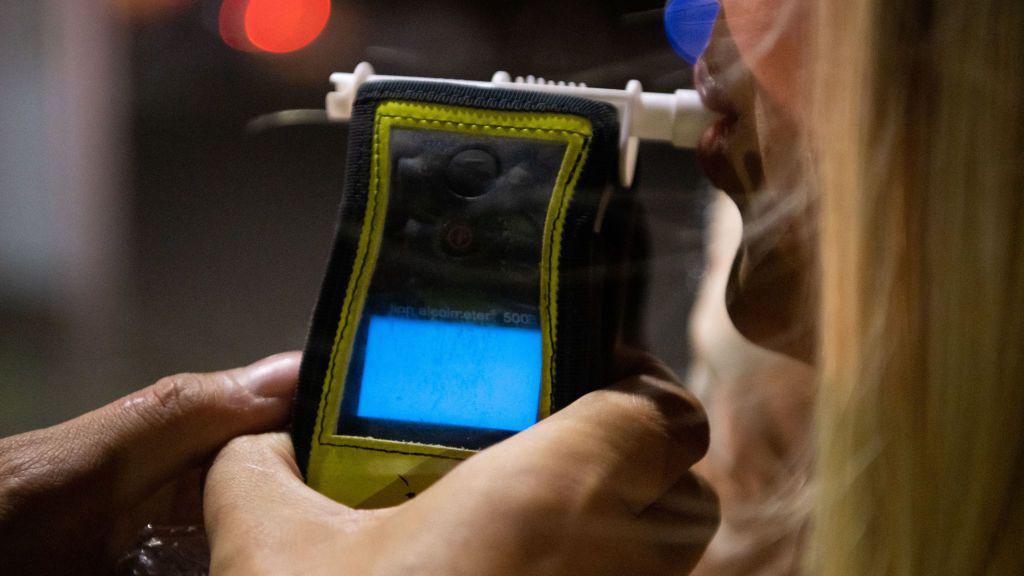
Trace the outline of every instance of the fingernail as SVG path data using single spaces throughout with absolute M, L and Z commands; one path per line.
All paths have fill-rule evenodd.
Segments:
M 294 395 L 301 358 L 301 352 L 289 352 L 271 356 L 258 361 L 242 369 L 239 379 L 248 391 L 254 395 L 265 398 L 290 398 Z

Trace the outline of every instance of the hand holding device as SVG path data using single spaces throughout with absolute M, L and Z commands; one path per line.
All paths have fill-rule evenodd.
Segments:
M 320 574 L 433 574 L 482 576 L 512 574 L 589 576 L 631 574 L 662 575 L 687 573 L 696 562 L 718 524 L 715 495 L 687 469 L 703 455 L 708 441 L 706 417 L 696 401 L 659 365 L 648 362 L 634 368 L 644 371 L 609 389 L 594 392 L 523 433 L 495 445 L 469 459 L 422 494 L 393 508 L 358 510 L 333 502 L 302 483 L 287 436 L 277 434 L 240 438 L 224 449 L 212 466 L 206 481 L 206 524 L 212 548 L 211 574 L 285 573 Z
M 298 372 L 299 354 L 291 353 L 271 357 L 246 367 L 210 374 L 184 374 L 164 378 L 153 385 L 72 420 L 51 427 L 0 439 L 0 551 L 4 574 L 108 574 L 146 523 L 187 523 L 200 521 L 199 469 L 232 437 L 275 429 L 286 424 Z

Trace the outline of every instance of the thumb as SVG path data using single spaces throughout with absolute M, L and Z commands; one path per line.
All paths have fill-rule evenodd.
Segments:
M 251 533 L 251 530 L 240 530 L 241 526 L 250 523 L 268 522 L 277 526 L 283 517 L 311 509 L 323 512 L 336 507 L 344 510 L 348 509 L 303 484 L 295 459 L 292 443 L 287 433 L 277 432 L 236 438 L 227 444 L 219 453 L 207 473 L 204 488 L 204 521 L 211 540 L 221 534 Z
M 718 515 L 714 497 L 688 470 L 706 451 L 709 437 L 707 419 L 698 402 L 674 381 L 646 374 L 632 376 L 609 388 L 592 392 L 532 427 L 464 461 L 423 494 L 404 505 L 410 510 L 424 507 L 434 514 L 436 531 L 446 527 L 460 538 L 473 539 L 479 548 L 510 554 L 513 563 L 541 558 L 550 566 L 572 566 L 562 572 L 577 574 L 682 574 L 695 564 L 718 524 Z M 461 531 L 449 524 L 468 512 L 473 503 L 481 503 L 488 520 Z
M 241 434 L 266 431 L 287 423 L 300 360 L 300 353 L 286 353 L 269 357 L 246 367 L 208 374 L 181 374 L 165 378 L 148 387 L 103 407 L 57 426 L 6 439 L 3 446 L 8 471 L 28 485 L 40 484 L 32 478 L 45 477 L 42 483 L 72 493 L 96 487 L 108 512 L 115 512 L 133 506 L 168 481 L 209 458 L 230 439 Z
M 618 502 L 630 515 L 637 516 L 669 491 L 707 451 L 709 440 L 707 416 L 698 401 L 673 379 L 643 374 L 629 377 L 611 387 L 592 392 L 527 430 L 483 452 L 456 469 L 484 467 L 508 468 L 506 476 L 512 477 L 523 471 L 536 481 L 547 482 L 556 489 L 552 491 L 564 505 L 578 509 L 594 504 L 593 499 Z
M 352 527 L 367 516 L 335 502 L 306 486 L 300 476 L 289 435 L 285 433 L 268 433 L 259 435 L 239 437 L 229 442 L 217 456 L 207 473 L 204 491 L 204 521 L 211 551 L 211 573 L 224 573 L 229 565 L 238 573 L 304 573 L 295 564 L 294 552 L 309 544 L 310 534 L 321 537 L 325 526 L 332 525 Z M 302 528 L 311 522 L 317 531 L 309 532 Z M 316 563 L 318 558 L 299 558 Z M 280 554 L 283 549 L 293 554 Z

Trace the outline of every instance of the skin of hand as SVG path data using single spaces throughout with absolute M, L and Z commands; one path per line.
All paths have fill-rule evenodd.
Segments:
M 186 499 L 198 506 L 199 471 L 231 437 L 281 428 L 288 420 L 301 354 L 287 353 L 269 357 L 246 367 L 210 374 L 182 374 L 165 378 L 151 386 L 77 418 L 49 428 L 0 439 L 0 554 L 5 574 L 110 574 L 115 558 L 126 550 L 120 534 L 135 535 L 145 523 L 167 518 L 177 498 L 152 499 L 158 492 L 174 496 L 178 483 L 194 480 L 194 496 Z
M 390 509 L 355 510 L 329 500 L 302 483 L 287 434 L 254 435 L 232 440 L 218 455 L 207 476 L 204 502 L 206 527 L 211 546 L 211 574 L 504 575 L 686 574 L 695 565 L 718 524 L 717 498 L 690 468 L 708 449 L 708 424 L 703 411 L 662 366 L 639 369 L 613 387 L 596 391 L 528 429 L 473 456 L 414 499 Z

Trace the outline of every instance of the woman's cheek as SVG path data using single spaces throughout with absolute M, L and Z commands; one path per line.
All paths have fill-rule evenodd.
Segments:
M 744 63 L 751 71 L 761 91 L 776 102 L 790 115 L 798 118 L 802 115 L 804 95 L 805 71 L 808 60 L 811 7 L 810 0 L 720 0 L 724 17 Z

